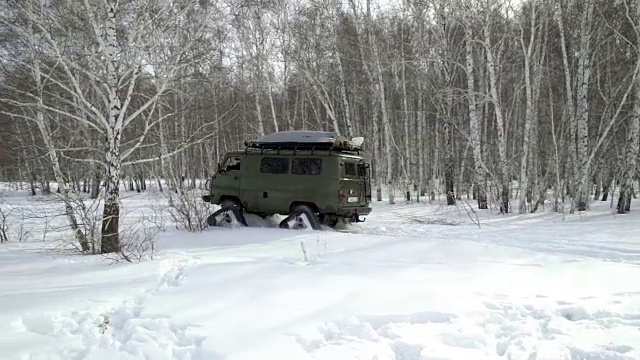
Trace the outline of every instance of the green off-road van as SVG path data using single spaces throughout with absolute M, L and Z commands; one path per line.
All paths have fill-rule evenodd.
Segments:
M 369 215 L 371 196 L 370 167 L 361 154 L 363 138 L 347 138 L 332 132 L 298 130 L 279 132 L 265 136 L 257 141 L 245 141 L 245 149 L 227 153 L 209 183 L 209 194 L 203 197 L 204 201 L 221 205 L 221 209 L 210 215 L 208 219 L 209 226 L 218 226 L 231 222 L 247 225 L 244 214 L 254 214 L 265 217 L 277 214 L 288 216 L 278 224 L 282 228 L 308 228 L 319 229 L 321 224 L 332 227 L 342 222 L 362 222 L 361 216 Z

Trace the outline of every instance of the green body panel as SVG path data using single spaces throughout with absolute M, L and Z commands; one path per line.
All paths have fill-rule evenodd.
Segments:
M 230 198 L 240 203 L 247 212 L 263 215 L 289 214 L 295 204 L 306 204 L 319 214 L 331 214 L 350 218 L 354 215 L 366 215 L 370 213 L 371 188 L 367 165 L 362 156 L 334 151 L 290 150 L 260 150 L 251 149 L 244 151 L 239 151 L 227 153 L 218 171 L 211 180 L 209 202 L 219 204 Z

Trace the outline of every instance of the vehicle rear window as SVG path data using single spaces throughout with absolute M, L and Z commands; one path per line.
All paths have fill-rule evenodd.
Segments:
M 356 164 L 354 163 L 344 163 L 344 171 L 346 176 L 355 176 L 357 175 L 356 170 Z
M 287 158 L 271 157 L 264 157 L 261 161 L 261 165 L 260 170 L 262 173 L 281 174 L 285 174 L 288 172 L 289 162 Z
M 322 166 L 322 159 L 318 158 L 295 158 L 292 162 L 292 166 L 291 173 L 299 175 L 320 175 Z

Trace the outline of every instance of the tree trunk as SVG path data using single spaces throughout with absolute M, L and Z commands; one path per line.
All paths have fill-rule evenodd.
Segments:
M 401 47 L 401 76 L 403 108 L 404 142 L 404 177 L 405 189 L 408 194 L 410 194 L 411 188 L 411 171 L 414 160 L 412 155 L 411 146 L 410 129 L 411 125 L 410 120 L 407 95 L 406 76 L 405 56 L 404 51 L 404 40 Z M 406 200 L 410 202 L 410 197 Z M 403 32 L 403 39 L 404 37 L 404 30 Z M 414 184 L 416 183 L 414 179 Z
M 485 172 L 482 161 L 482 149 L 479 118 L 476 100 L 476 91 L 475 87 L 473 50 L 472 43 L 471 29 L 465 29 L 466 65 L 467 76 L 468 106 L 470 130 L 470 142 L 474 159 L 476 196 L 479 210 L 488 208 L 485 186 Z
M 501 200 L 500 205 L 500 212 L 505 214 L 509 212 L 509 204 L 510 196 L 509 192 L 510 186 L 510 176 L 507 157 L 507 146 L 506 131 L 503 116 L 502 106 L 498 89 L 498 83 L 495 66 L 493 51 L 491 43 L 490 32 L 488 27 L 489 21 L 488 16 L 485 20 L 486 25 L 484 30 L 487 64 L 489 74 L 490 96 L 492 104 L 493 102 L 496 123 L 498 155 L 498 167 L 500 172 L 501 186 L 500 196 Z
M 274 128 L 274 132 L 279 132 L 279 128 L 277 115 L 276 114 L 276 110 L 273 98 L 273 92 L 270 85 L 268 88 L 268 96 L 269 102 L 272 118 Z M 273 84 L 273 79 L 271 79 L 270 84 Z
M 393 153 L 391 144 L 392 142 L 392 137 L 386 103 L 385 88 L 384 80 L 378 52 L 378 48 L 375 37 L 373 34 L 373 29 L 370 29 L 371 33 L 370 38 L 371 45 L 373 49 L 373 54 L 376 67 L 376 71 L 377 75 L 379 100 L 381 108 L 382 122 L 384 134 L 384 143 L 386 154 L 386 171 L 385 178 L 388 189 L 389 204 L 394 204 L 395 202 L 393 171 Z
M 120 198 L 119 187 L 121 166 L 120 145 L 122 128 L 121 109 L 121 104 L 118 94 L 118 81 L 116 52 L 118 44 L 116 29 L 116 14 L 117 0 L 107 0 L 106 39 L 105 55 L 107 64 L 107 85 L 109 89 L 109 111 L 107 135 L 106 164 L 106 184 L 102 226 L 101 253 L 108 253 L 120 252 L 121 246 L 119 235 L 119 223 L 120 211 L 119 202 Z
M 572 212 L 575 204 L 575 181 L 578 171 L 578 163 L 575 145 L 576 143 L 576 132 L 577 124 L 575 114 L 575 109 L 573 105 L 573 96 L 572 79 L 568 59 L 568 52 L 566 46 L 563 18 L 564 14 L 561 1 L 559 7 L 557 14 L 557 19 L 560 38 L 560 42 L 563 62 L 566 98 L 565 107 L 566 115 L 568 119 L 569 137 L 567 144 L 568 161 L 567 164 L 570 173 L 565 177 L 569 182 L 568 186 L 569 190 L 569 194 L 574 200 L 572 203 Z
M 443 134 L 444 156 L 444 178 L 445 192 L 447 201 L 447 205 L 451 206 L 456 204 L 456 199 L 454 187 L 454 174 L 453 149 L 451 137 L 451 128 L 450 123 L 452 118 L 450 114 L 452 110 L 453 96 L 451 88 L 448 88 L 446 95 L 446 119 L 443 120 Z
M 536 12 L 532 8 L 530 33 L 529 42 L 525 46 L 524 35 L 524 30 L 521 29 L 520 41 L 524 56 L 524 75 L 526 99 L 525 120 L 522 141 L 522 147 L 520 167 L 519 192 L 519 214 L 527 213 L 527 193 L 529 189 L 528 168 L 531 135 L 535 114 L 533 95 L 533 87 L 531 75 L 533 56 L 533 49 L 535 38 L 535 25 Z
M 369 101 L 369 105 L 372 113 L 371 120 L 373 134 L 372 138 L 373 150 L 373 159 L 375 175 L 374 175 L 376 186 L 376 201 L 382 201 L 382 180 L 381 178 L 379 164 L 381 160 L 380 149 L 378 139 L 379 139 L 378 112 L 377 104 L 375 100 L 378 90 L 376 82 L 365 56 L 363 42 L 366 41 L 362 38 L 366 36 L 362 28 L 357 9 L 355 0 L 348 0 L 354 16 L 355 31 L 358 44 L 358 49 L 362 66 L 367 78 L 370 92 Z
M 94 164 L 92 174 L 93 172 L 93 177 L 91 187 L 90 198 L 93 199 L 97 199 L 99 195 L 100 191 L 101 179 L 101 174 L 99 165 L 95 165 Z
M 633 184 L 637 177 L 638 155 L 640 151 L 639 147 L 640 137 L 640 75 L 636 72 L 635 79 L 635 100 L 632 114 L 630 119 L 627 133 L 626 150 L 624 168 L 624 172 L 621 178 L 620 193 L 617 206 L 617 213 L 624 214 L 630 211 L 631 200 L 634 196 L 633 189 Z M 636 0 L 636 22 L 640 17 L 640 0 Z M 636 25 L 636 36 L 640 44 L 640 26 Z M 636 62 L 640 65 L 640 49 L 636 49 Z
M 338 24 L 337 26 L 338 19 L 334 17 L 333 22 L 333 45 L 334 55 L 338 68 L 338 82 L 340 93 L 340 97 L 342 102 L 344 114 L 344 118 L 346 129 L 346 135 L 350 137 L 353 136 L 353 126 L 351 120 L 351 113 L 347 93 L 347 89 L 345 81 L 345 76 L 338 44 Z
M 594 0 L 585 0 L 580 28 L 579 47 L 578 54 L 577 85 L 576 104 L 577 102 L 576 120 L 577 126 L 576 130 L 577 136 L 577 162 L 579 166 L 576 182 L 578 186 L 576 197 L 576 205 L 578 211 L 584 211 L 589 209 L 590 193 L 589 170 L 589 162 L 588 164 L 589 152 L 588 148 L 589 142 L 589 130 L 588 126 L 589 114 L 588 90 L 591 71 L 590 54 L 590 37 Z
M 66 217 L 70 227 L 74 233 L 75 238 L 83 252 L 88 252 L 90 249 L 89 243 L 84 232 L 80 228 L 75 214 L 73 209 L 72 200 L 80 209 L 85 214 L 86 210 L 84 203 L 76 193 L 70 188 L 67 180 L 64 176 L 61 168 L 57 152 L 49 128 L 45 122 L 43 111 L 44 105 L 43 99 L 44 91 L 44 86 L 42 81 L 40 64 L 36 57 L 36 54 L 32 54 L 33 58 L 33 73 L 37 91 L 36 123 L 41 135 L 51 164 L 55 179 L 58 184 L 58 191 L 63 194 L 62 199 L 64 204 Z M 33 28 L 29 27 L 30 34 L 30 40 L 35 40 L 31 32 Z
M 256 118 L 258 122 L 258 135 L 261 137 L 265 136 L 264 123 L 261 112 L 260 97 L 260 91 L 256 85 L 256 91 L 254 95 L 254 100 L 256 111 Z

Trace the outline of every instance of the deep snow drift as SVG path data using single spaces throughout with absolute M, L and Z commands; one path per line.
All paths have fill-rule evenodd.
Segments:
M 640 210 L 626 215 L 613 215 L 608 203 L 596 203 L 588 213 L 565 216 L 554 213 L 501 215 L 479 210 L 479 229 L 461 208 L 424 204 L 373 204 L 374 210 L 365 223 L 353 225 L 348 232 L 283 230 L 272 228 L 209 229 L 197 234 L 175 230 L 169 223 L 160 238 L 155 259 L 137 264 L 113 263 L 101 258 L 58 253 L 35 235 L 30 242 L 0 244 L 0 347 L 3 359 L 250 359 L 480 360 L 484 359 L 551 360 L 640 359 Z M 125 208 L 142 208 L 157 200 L 143 194 L 123 200 Z M 44 203 L 14 195 L 7 200 L 17 206 L 43 208 Z

